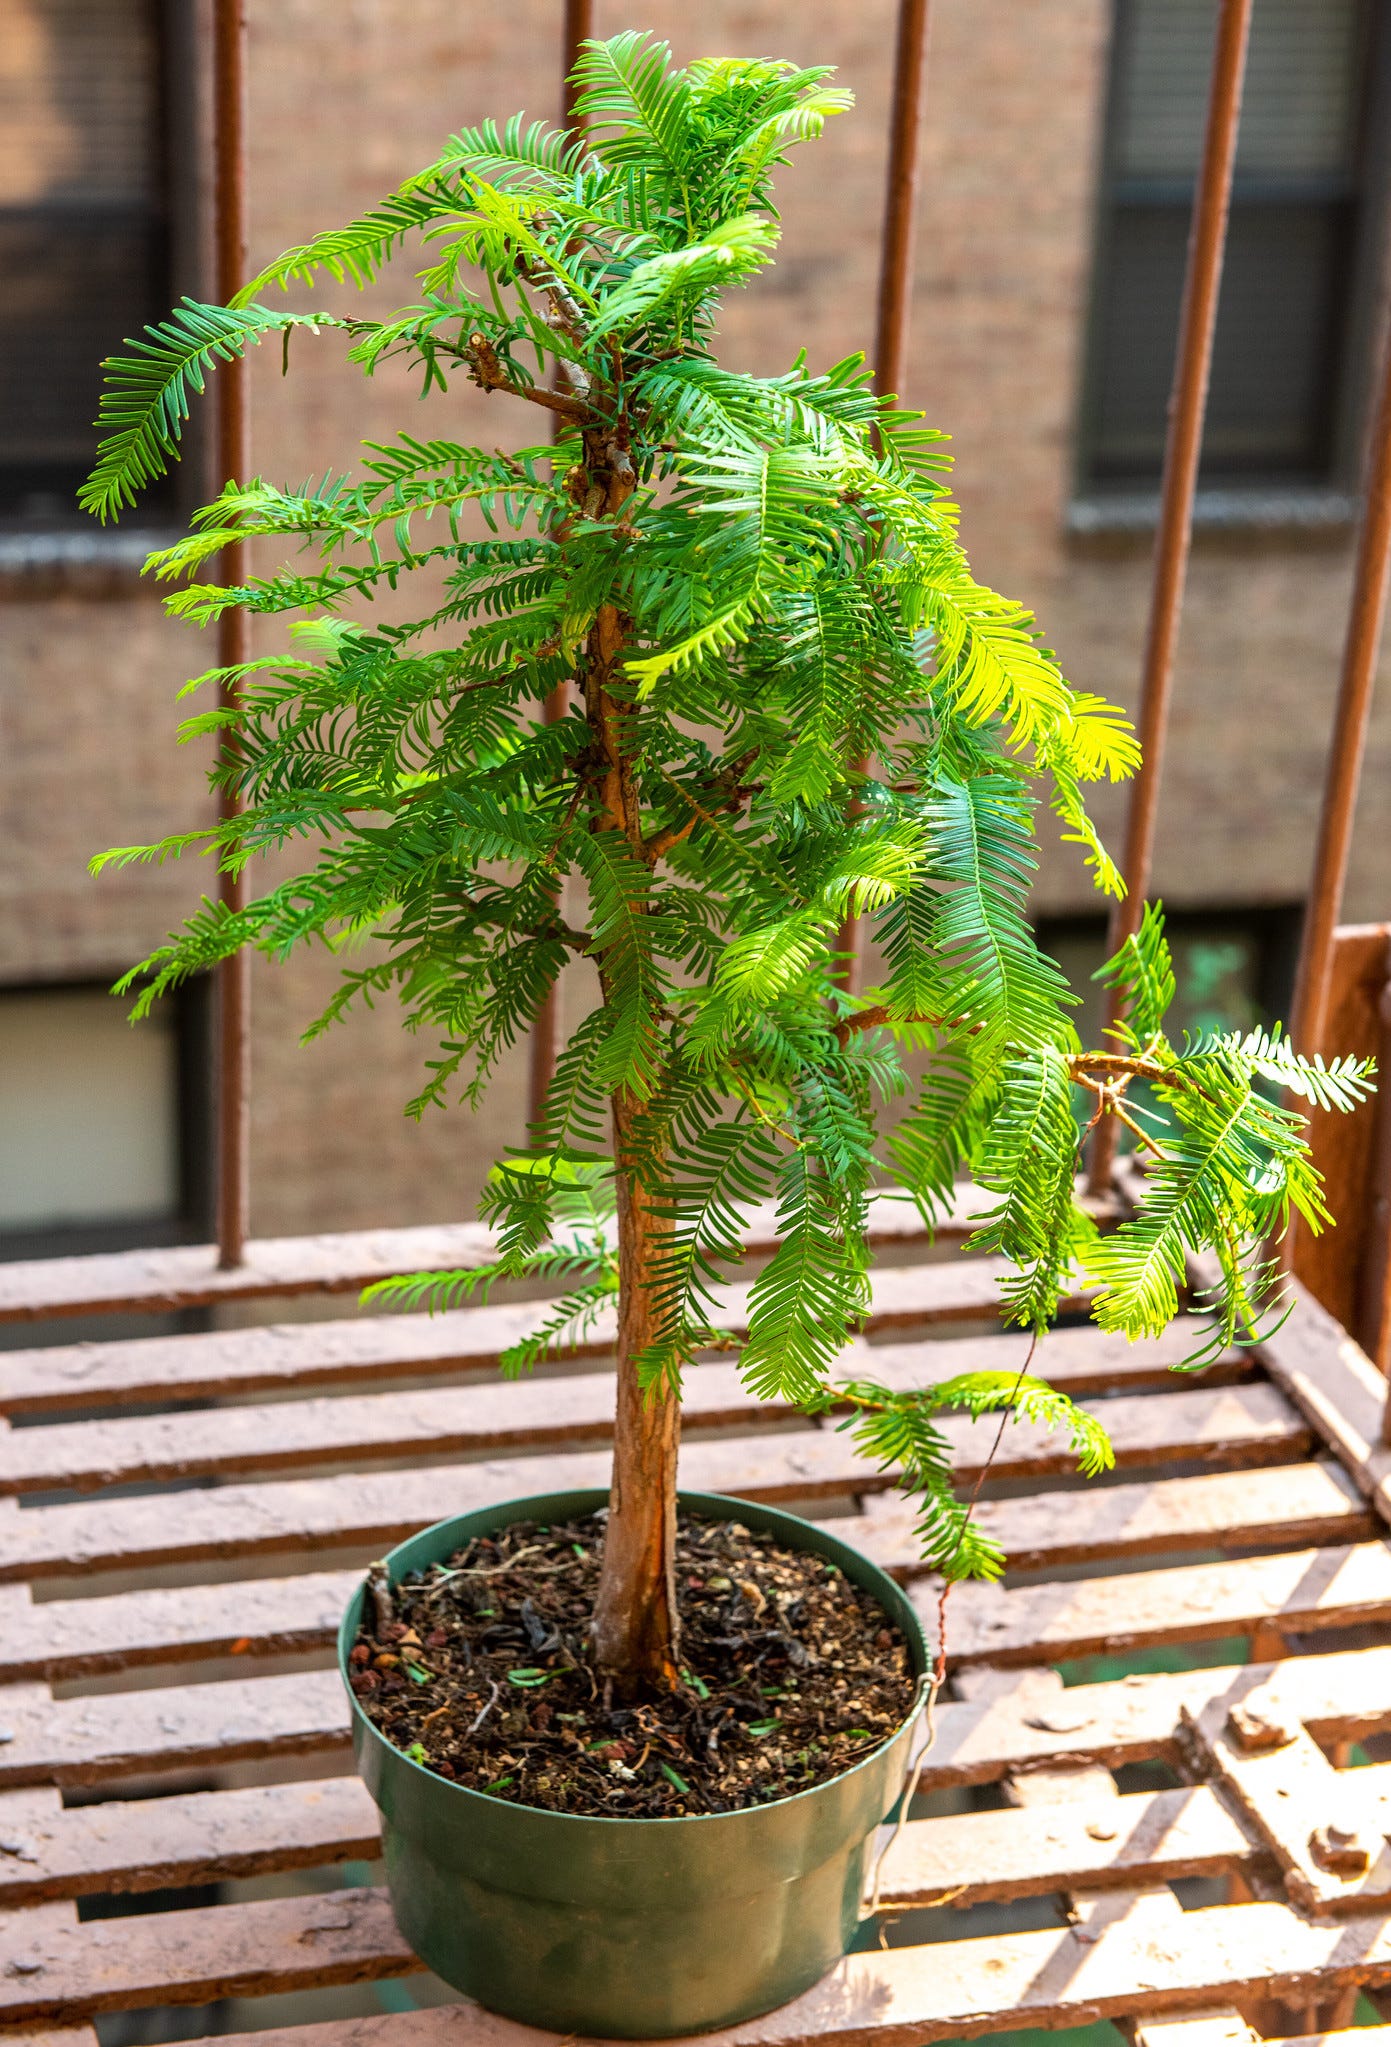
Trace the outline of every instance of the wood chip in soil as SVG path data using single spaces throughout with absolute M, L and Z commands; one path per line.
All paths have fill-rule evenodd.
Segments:
M 605 1516 L 601 1513 L 550 1526 L 521 1522 L 482 1538 L 367 1605 L 351 1658 L 350 1683 L 367 1714 L 390 1742 L 449 1781 L 505 1800 L 559 1812 L 616 1817 L 669 1817 L 740 1810 L 798 1793 L 844 1773 L 882 1744 L 907 1718 L 916 1690 L 907 1643 L 876 1600 L 819 1555 L 787 1548 L 739 1523 L 681 1517 L 676 1545 L 683 1678 L 679 1689 L 631 1702 L 610 1698 L 590 1651 L 589 1626 L 598 1580 Z

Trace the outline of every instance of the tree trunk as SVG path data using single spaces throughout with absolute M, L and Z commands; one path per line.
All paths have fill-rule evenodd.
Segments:
M 650 1197 L 623 1166 L 627 1132 L 639 1105 L 626 1093 L 613 1103 L 620 1272 L 618 1383 L 610 1509 L 592 1632 L 598 1661 L 622 1693 L 671 1688 L 678 1682 L 679 1640 L 675 1574 L 676 1477 L 680 1402 L 668 1392 L 643 1393 L 633 1361 L 655 1334 L 647 1277 L 666 1225 L 651 1213 Z
M 596 1657 L 618 1690 L 626 1696 L 677 1684 L 679 1649 L 675 1585 L 675 1496 L 680 1402 L 667 1392 L 643 1393 L 634 1362 L 655 1334 L 648 1275 L 667 1225 L 652 1213 L 651 1199 L 630 1167 L 630 1131 L 642 1105 L 627 1091 L 619 1091 L 612 1101 L 620 1277 L 617 1399 L 610 1509 L 593 1624 Z M 590 635 L 584 678 L 585 709 L 597 757 L 603 763 L 599 828 L 619 832 L 637 857 L 646 860 L 638 796 L 622 718 L 608 686 L 622 658 L 625 624 L 613 606 L 602 606 Z M 627 493 L 626 483 L 609 477 L 610 510 L 617 510 Z
M 643 1393 L 634 1362 L 656 1335 L 648 1277 L 668 1226 L 652 1212 L 651 1197 L 630 1167 L 630 1133 L 643 1105 L 625 1090 L 612 1099 L 620 1277 L 617 1398 L 610 1508 L 592 1629 L 597 1662 L 622 1696 L 673 1688 L 679 1681 L 679 1638 L 675 1570 L 676 1476 L 680 1400 L 668 1392 Z M 581 679 L 595 765 L 599 768 L 599 813 L 593 828 L 620 833 L 635 856 L 651 867 L 654 856 L 645 844 L 632 755 L 622 712 L 610 689 L 622 663 L 626 623 L 614 605 L 602 605 L 590 630 Z M 617 518 L 634 485 L 623 432 L 586 435 L 587 481 L 602 493 L 604 511 Z M 601 986 L 608 997 L 602 958 L 598 963 Z

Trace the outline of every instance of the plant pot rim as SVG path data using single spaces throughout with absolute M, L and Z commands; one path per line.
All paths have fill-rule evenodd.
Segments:
M 906 1714 L 875 1748 L 844 1771 L 795 1793 L 725 1812 L 653 1816 L 568 1813 L 501 1798 L 445 1779 L 388 1740 L 363 1709 L 348 1681 L 348 1660 L 365 1596 L 365 1578 L 348 1602 L 340 1624 L 336 1657 L 353 1718 L 364 1736 L 382 1748 L 392 1759 L 452 1797 L 483 1801 L 491 1813 L 501 1809 L 543 1821 L 570 1825 L 644 1829 L 735 1823 L 814 1799 L 871 1767 L 922 1715 L 930 1684 L 929 1658 L 921 1624 L 901 1587 L 866 1556 L 830 1530 L 830 1524 L 817 1523 L 774 1506 L 728 1496 L 678 1490 L 677 1507 L 701 1518 L 740 1520 L 750 1514 L 775 1528 L 824 1530 L 835 1547 L 850 1550 L 866 1571 L 899 1593 L 911 1625 L 905 1626 L 899 1613 L 888 1614 L 907 1639 L 911 1659 L 918 1666 L 913 1699 Z M 384 1559 L 391 1582 L 397 1583 L 393 1563 L 400 1551 L 437 1532 L 482 1515 L 496 1516 L 496 1526 L 537 1518 L 548 1503 L 566 1502 L 566 1513 L 591 1513 L 609 1502 L 607 1487 L 538 1493 L 443 1517 L 387 1551 Z

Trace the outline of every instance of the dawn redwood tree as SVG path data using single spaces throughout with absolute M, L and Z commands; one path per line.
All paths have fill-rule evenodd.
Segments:
M 672 70 L 665 47 L 632 33 L 586 47 L 577 71 L 583 139 L 515 120 L 468 130 L 373 212 L 282 256 L 225 308 L 186 303 L 109 368 L 99 460 L 82 501 L 106 518 L 164 469 L 206 368 L 272 333 L 340 327 L 366 374 L 391 357 L 417 365 L 448 429 L 450 380 L 464 379 L 555 424 L 556 440 L 508 454 L 409 433 L 300 488 L 235 478 L 149 566 L 160 579 L 193 575 L 234 536 L 293 542 L 299 559 L 234 589 L 194 581 L 167 599 L 173 615 L 204 624 L 229 606 L 290 621 L 288 643 L 226 674 L 235 705 L 190 718 L 184 735 L 220 735 L 219 780 L 246 804 L 232 821 L 103 857 L 147 860 L 202 847 L 230 868 L 311 840 L 309 864 L 234 913 L 211 900 L 129 977 L 138 1011 L 245 944 L 277 956 L 317 938 L 346 956 L 338 992 L 308 1034 L 389 990 L 440 1047 L 412 1113 L 459 1093 L 473 1104 L 572 958 L 594 963 L 599 998 L 572 1031 L 531 1143 L 495 1165 L 483 1200 L 499 1249 L 488 1268 L 394 1282 L 377 1294 L 437 1306 L 501 1279 L 544 1273 L 569 1289 L 513 1369 L 573 1341 L 617 1296 L 618 1398 L 612 1502 L 594 1627 L 598 1660 L 624 1689 L 680 1681 L 673 1548 L 680 1383 L 700 1353 L 728 1347 L 719 1289 L 756 1201 L 775 1200 L 779 1246 L 750 1293 L 740 1366 L 752 1391 L 817 1414 L 831 1409 L 921 1497 L 925 1555 L 950 1578 L 999 1571 L 1000 1555 L 954 1494 L 940 1411 L 1008 1409 L 1069 1429 L 1084 1470 L 1110 1460 L 1100 1426 L 1028 1371 L 970 1374 L 910 1392 L 836 1378 L 835 1365 L 866 1306 L 869 1189 L 890 1174 L 932 1219 L 967 1172 L 996 1199 L 975 1240 L 1011 1260 L 1004 1315 L 1038 1337 L 1082 1281 L 1103 1327 L 1150 1336 L 1175 1314 L 1189 1252 L 1213 1251 L 1220 1269 L 1207 1358 L 1254 1326 L 1274 1282 L 1263 1248 L 1292 1206 L 1318 1227 L 1320 1187 L 1281 1091 L 1348 1108 L 1367 1088 L 1364 1068 L 1300 1062 L 1278 1035 L 1165 1036 L 1174 982 L 1157 910 L 1107 969 L 1129 1018 L 1108 1050 L 1081 1048 L 1062 971 L 1036 946 L 1025 912 L 1039 786 L 1105 892 L 1122 885 L 1084 809 L 1083 784 L 1131 773 L 1137 746 L 1121 713 L 1067 683 L 1027 611 L 975 582 L 958 538 L 941 436 L 873 390 L 861 358 L 762 377 L 721 369 L 714 351 L 719 293 L 766 267 L 777 242 L 772 170 L 849 102 L 821 70 L 728 59 Z M 365 285 L 410 236 L 427 252 L 416 301 L 384 321 L 280 310 L 261 295 L 324 272 Z M 1144 1208 L 1102 1235 L 1073 1196 L 1081 1136 L 1113 1115 L 1152 1156 Z M 850 997 L 835 935 L 849 912 L 873 921 L 884 963 L 881 984 Z M 363 615 L 380 591 L 422 590 L 420 617 L 392 624 Z

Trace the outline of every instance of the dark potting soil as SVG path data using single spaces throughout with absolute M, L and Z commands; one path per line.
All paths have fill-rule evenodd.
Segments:
M 739 1524 L 682 1517 L 676 1542 L 683 1679 L 679 1689 L 633 1703 L 610 1697 L 592 1660 L 589 1633 L 605 1519 L 595 1514 L 551 1527 L 522 1522 L 473 1541 L 447 1562 L 411 1576 L 378 1604 L 369 1596 L 350 1664 L 350 1683 L 368 1716 L 392 1744 L 452 1782 L 516 1803 L 562 1812 L 617 1817 L 665 1817 L 734 1811 L 791 1795 L 842 1774 L 880 1745 L 906 1719 L 916 1690 L 907 1645 L 878 1602 L 823 1557 L 781 1546 Z

